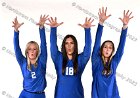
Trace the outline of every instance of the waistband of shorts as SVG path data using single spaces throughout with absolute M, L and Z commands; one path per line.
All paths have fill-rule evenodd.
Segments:
M 27 91 L 25 88 L 24 91 L 31 93 L 38 94 L 42 94 L 46 92 L 43 91 L 39 91 L 35 92 Z

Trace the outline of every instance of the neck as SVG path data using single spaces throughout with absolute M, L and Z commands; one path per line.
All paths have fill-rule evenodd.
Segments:
M 73 59 L 72 58 L 72 55 L 71 54 L 69 55 L 70 54 L 67 55 L 69 60 Z
M 31 64 L 35 64 L 36 63 L 35 59 L 33 60 L 30 59 Z
M 108 62 L 108 59 L 110 58 L 104 58 L 105 62 Z

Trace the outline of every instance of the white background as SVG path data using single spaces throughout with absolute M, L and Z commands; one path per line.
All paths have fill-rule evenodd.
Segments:
M 45 14 L 53 17 L 57 17 L 59 22 L 64 22 L 63 26 L 58 27 L 58 46 L 60 50 L 62 41 L 62 37 L 68 34 L 72 34 L 76 36 L 78 43 L 79 51 L 82 52 L 84 45 L 84 29 L 76 25 L 79 23 L 84 23 L 85 17 L 92 17 L 94 20 L 93 24 L 97 26 L 91 28 L 92 40 L 92 48 L 94 44 L 95 35 L 98 23 L 98 19 L 95 16 L 98 16 L 98 9 L 103 6 L 109 8 L 107 13 L 112 15 L 106 22 L 114 26 L 119 29 L 121 29 L 122 25 L 121 21 L 118 18 L 123 16 L 123 10 L 129 10 L 133 12 L 134 18 L 129 22 L 128 35 L 125 48 L 124 54 L 120 63 L 117 70 L 117 82 L 121 98 L 140 98 L 140 79 L 139 75 L 140 75 L 139 59 L 140 51 L 139 53 L 140 47 L 140 37 L 139 28 L 140 16 L 139 12 L 140 8 L 140 4 L 139 0 L 0 0 L 0 79 L 0 98 L 17 98 L 22 90 L 22 83 L 23 79 L 20 68 L 14 56 L 13 39 L 14 31 L 12 27 L 12 21 L 17 15 L 19 22 L 24 22 L 24 25 L 20 29 L 20 44 L 23 54 L 24 54 L 26 43 L 32 40 L 34 40 L 40 43 L 38 28 L 35 24 L 35 22 L 38 22 L 41 14 Z M 47 81 L 47 87 L 45 90 L 47 98 L 54 98 L 54 92 L 56 80 L 56 75 L 53 62 L 50 57 L 50 32 L 48 32 L 49 26 L 46 25 L 47 30 L 46 31 L 47 46 L 48 52 L 47 69 L 47 73 L 46 77 Z M 92 78 L 91 61 L 90 59 L 87 65 L 82 76 L 82 81 L 84 89 L 85 98 L 91 98 L 91 88 Z M 112 40 L 117 48 L 119 41 L 120 33 L 115 30 L 108 25 L 104 24 L 104 30 L 102 40 L 102 42 L 108 39 Z

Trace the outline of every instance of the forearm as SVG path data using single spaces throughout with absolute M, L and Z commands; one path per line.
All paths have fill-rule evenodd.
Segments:
M 57 33 L 56 35 L 57 31 L 57 28 L 55 27 L 51 27 L 50 41 L 50 46 L 51 56 L 54 62 L 56 57 L 58 51 L 57 42 Z
M 101 40 L 103 30 L 103 26 L 99 24 L 98 25 L 98 26 L 96 34 L 94 46 L 93 51 L 93 53 L 97 53 L 100 48 Z
M 86 52 L 85 55 L 87 52 L 87 55 L 90 55 L 91 51 L 91 35 L 90 28 L 85 28 L 85 43 L 84 52 Z
M 41 28 L 39 28 L 40 35 L 41 45 L 42 46 L 46 46 L 46 41 L 45 28 L 43 27 Z
M 19 32 L 14 31 L 14 49 L 16 57 L 17 60 L 20 65 L 21 65 L 22 61 L 23 61 L 24 57 L 22 54 L 19 44 Z
M 120 56 L 119 55 L 121 56 L 123 53 L 126 40 L 127 32 L 127 27 L 126 29 L 122 29 L 122 32 L 121 33 L 119 45 L 117 49 L 116 54 L 116 55 Z

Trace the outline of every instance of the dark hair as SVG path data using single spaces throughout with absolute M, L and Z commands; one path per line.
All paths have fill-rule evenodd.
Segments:
M 108 76 L 111 74 L 111 63 L 110 65 L 111 61 L 111 60 L 113 56 L 113 52 L 114 54 L 115 48 L 114 44 L 111 40 L 107 40 L 103 42 L 103 44 L 102 44 L 100 49 L 100 53 L 104 67 L 103 71 L 102 72 L 103 75 Z M 104 43 L 106 43 L 109 42 L 111 43 L 113 48 L 112 47 L 113 50 L 108 60 L 107 65 L 105 61 L 102 53 L 104 45 L 106 44 Z
M 112 56 L 115 50 L 115 48 L 114 44 L 111 40 L 107 40 L 103 42 L 101 46 L 100 51 L 101 57 L 102 55 L 103 48 L 105 44 L 105 43 L 110 42 L 112 44 L 113 50 L 111 56 Z
M 72 55 L 72 59 L 74 67 L 74 73 L 75 75 L 78 69 L 78 44 L 76 39 L 75 36 L 71 35 L 66 35 L 63 40 L 61 48 L 61 51 L 63 56 L 63 60 L 62 71 L 63 76 L 64 75 L 67 63 L 68 59 L 68 58 L 65 47 L 65 43 L 67 39 L 68 38 L 72 38 L 72 39 L 74 42 L 74 51 Z

